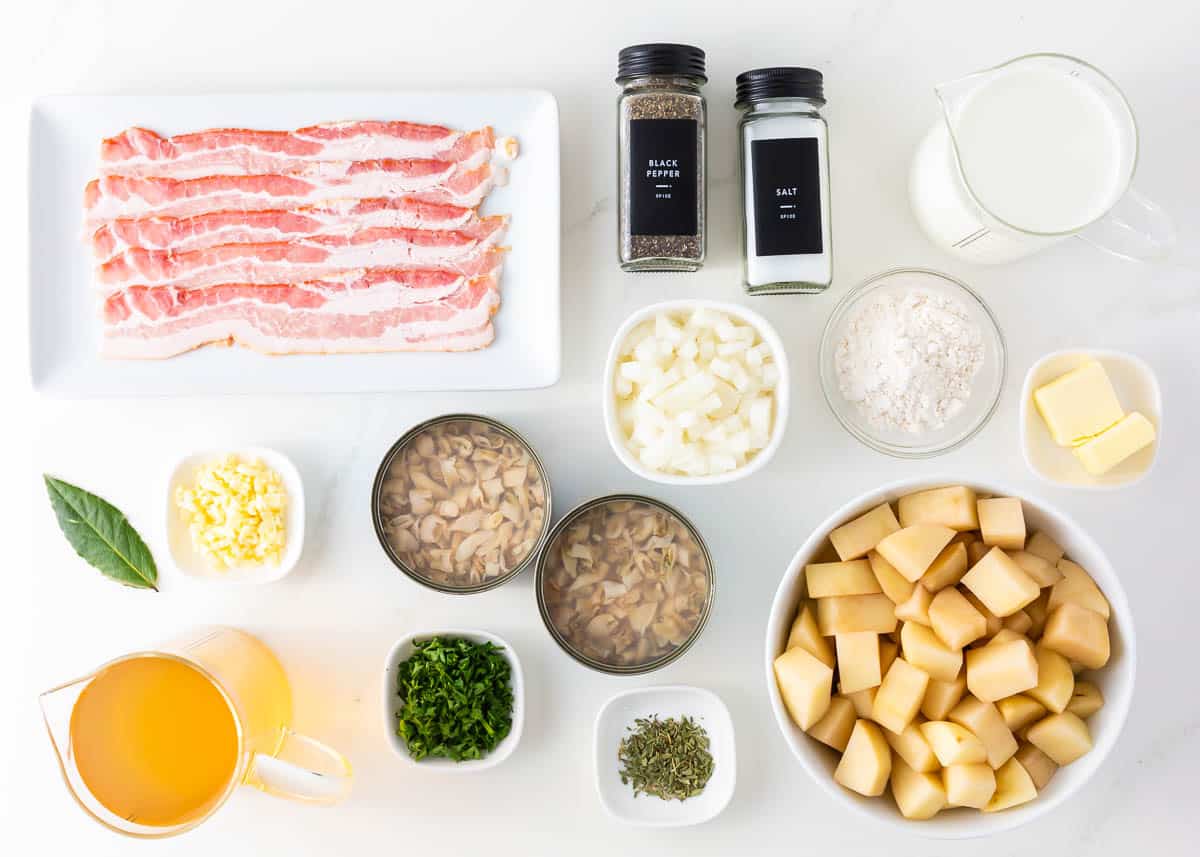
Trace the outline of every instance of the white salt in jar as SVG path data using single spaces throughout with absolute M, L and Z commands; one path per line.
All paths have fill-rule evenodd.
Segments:
M 743 223 L 744 288 L 748 294 L 813 293 L 825 291 L 832 281 L 832 260 L 827 125 L 819 111 L 824 105 L 822 73 L 808 68 L 778 67 L 747 71 L 737 77 L 735 106 L 744 111 L 739 125 Z

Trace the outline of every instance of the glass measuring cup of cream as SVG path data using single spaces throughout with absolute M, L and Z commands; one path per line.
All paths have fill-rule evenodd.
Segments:
M 1150 260 L 1165 257 L 1174 245 L 1174 228 L 1165 211 L 1130 187 L 1138 156 L 1138 130 L 1131 108 L 1117 85 L 1097 68 L 1074 57 L 1048 53 L 1027 55 L 934 88 L 944 112 L 919 145 L 911 166 L 909 188 L 913 213 L 931 240 L 950 254 L 981 265 L 1014 261 L 1074 235 L 1112 253 L 1129 259 Z

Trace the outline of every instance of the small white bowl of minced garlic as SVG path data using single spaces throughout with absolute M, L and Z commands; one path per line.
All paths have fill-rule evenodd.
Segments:
M 254 448 L 203 451 L 186 456 L 175 465 L 168 480 L 166 496 L 167 539 L 173 564 L 186 576 L 203 580 L 233 583 L 269 583 L 283 578 L 296 566 L 302 550 L 304 535 L 304 494 L 299 471 L 286 456 L 269 448 Z

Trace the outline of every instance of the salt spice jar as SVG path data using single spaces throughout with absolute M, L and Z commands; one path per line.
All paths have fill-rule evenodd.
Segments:
M 622 87 L 618 100 L 618 247 L 621 269 L 629 271 L 698 271 L 705 259 L 706 200 L 706 104 L 700 88 L 707 82 L 704 51 L 693 46 L 673 44 L 645 44 L 628 47 L 619 52 L 617 83 Z
M 825 105 L 822 73 L 809 68 L 777 67 L 747 71 L 736 78 L 736 107 L 744 111 L 739 123 L 743 226 L 744 287 L 747 294 L 813 293 L 825 291 L 832 281 L 832 260 L 827 126 L 819 111 Z

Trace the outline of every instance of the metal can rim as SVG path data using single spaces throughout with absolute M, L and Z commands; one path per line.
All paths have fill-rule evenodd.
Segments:
M 551 637 L 566 654 L 586 667 L 605 674 L 628 676 L 649 673 L 668 665 L 682 657 L 698 640 L 706 626 L 711 614 L 715 590 L 715 569 L 710 550 L 698 529 L 687 516 L 668 503 L 645 495 L 622 492 L 595 496 L 578 504 L 563 515 L 550 530 L 540 551 L 535 569 L 534 587 L 540 616 Z M 590 658 L 577 651 L 562 638 L 550 617 L 543 593 L 543 581 L 546 563 L 550 550 L 559 536 L 580 515 L 603 504 L 622 501 L 642 502 L 658 508 L 676 517 L 689 531 L 697 543 L 706 562 L 708 587 L 702 611 L 695 627 L 683 643 L 658 659 L 637 666 L 615 666 Z
M 394 566 L 415 582 L 433 590 L 453 595 L 471 595 L 494 589 L 514 579 L 541 555 L 552 528 L 552 489 L 547 469 L 534 447 L 520 432 L 500 420 L 483 415 L 468 413 L 451 413 L 427 419 L 410 427 L 386 451 L 376 472 L 371 491 L 371 512 L 374 529 L 381 548 Z M 439 583 L 425 577 L 402 561 L 394 552 L 387 540 L 383 527 L 379 501 L 381 488 L 391 464 L 399 453 L 420 434 L 438 425 L 459 421 L 476 421 L 490 426 L 510 436 L 525 448 L 542 477 L 546 499 L 544 520 L 539 537 L 526 557 L 513 569 L 506 574 L 488 582 L 471 587 L 456 587 Z

